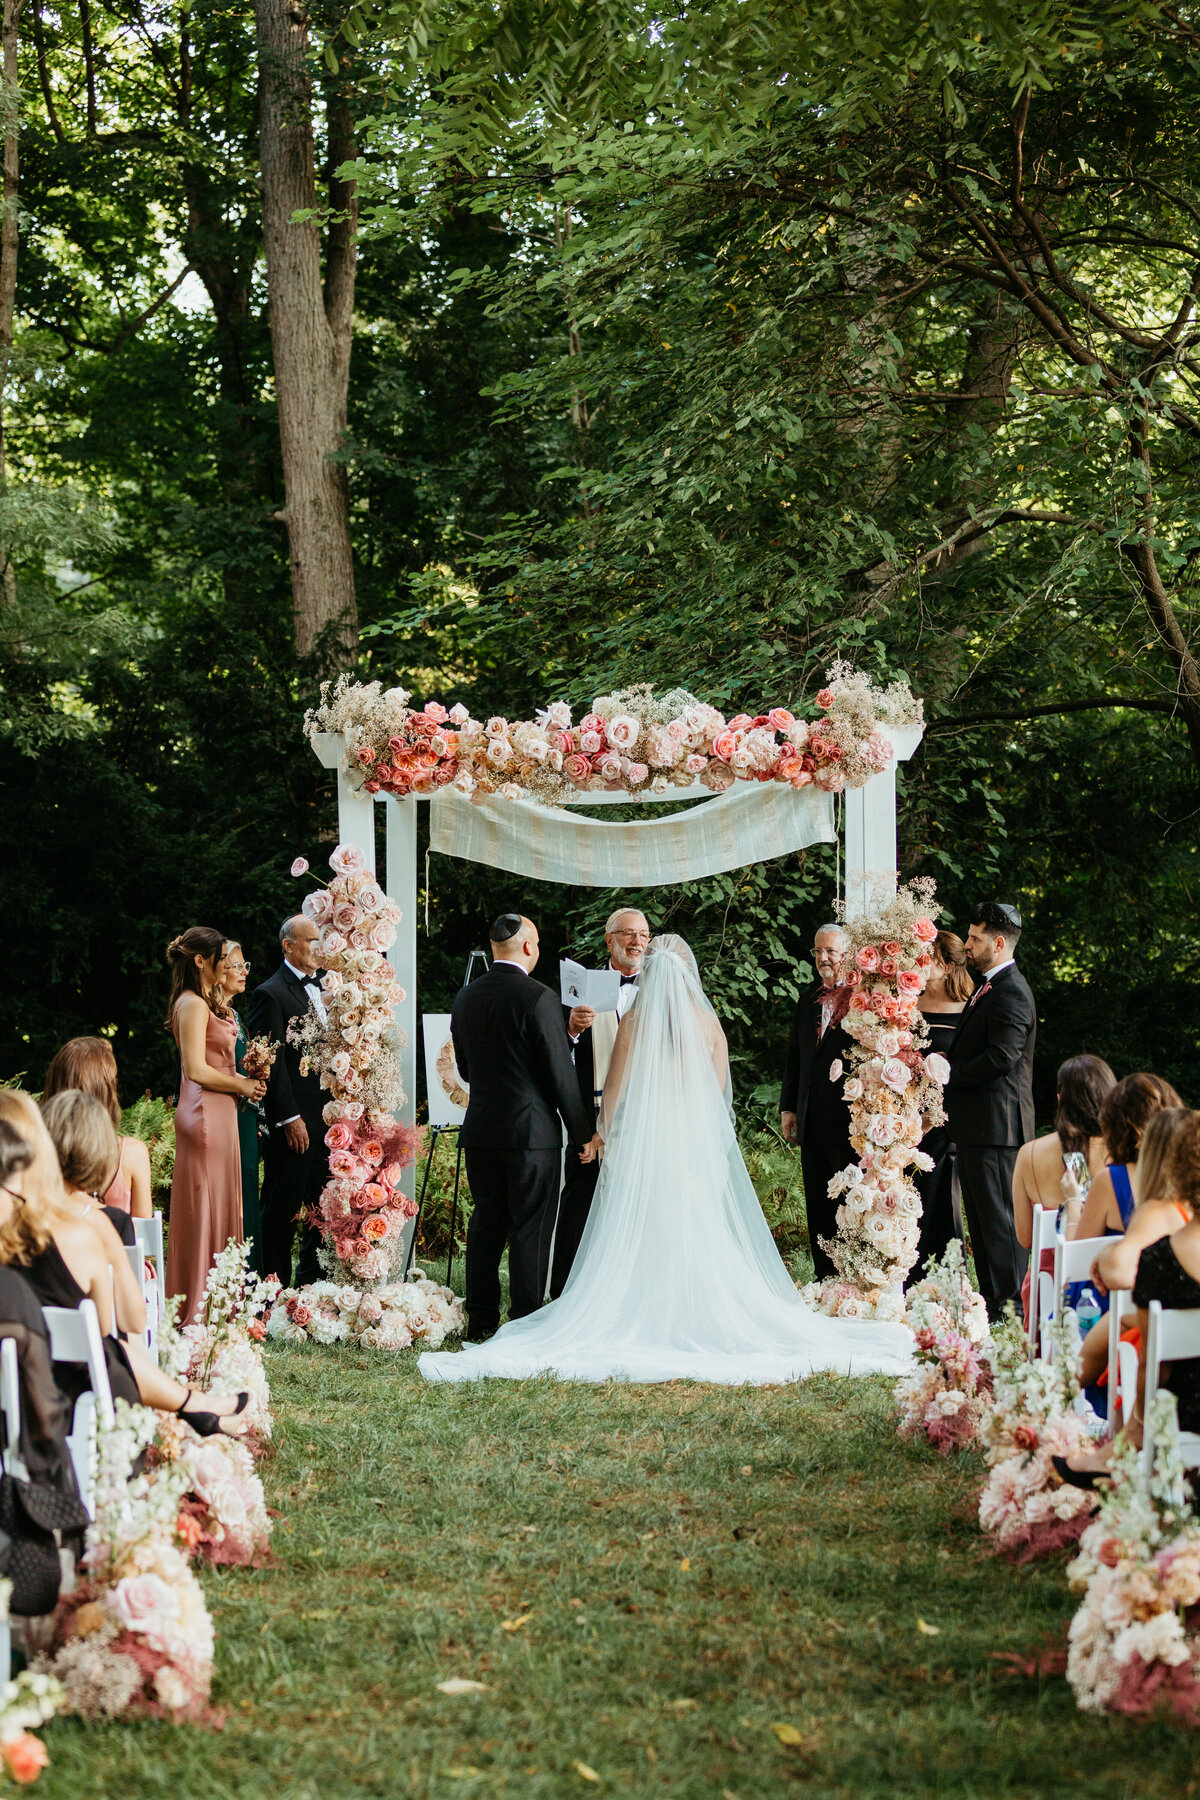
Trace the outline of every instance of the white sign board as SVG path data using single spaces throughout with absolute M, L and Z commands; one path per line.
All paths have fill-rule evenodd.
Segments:
M 422 1015 L 428 1107 L 429 1126 L 458 1126 L 464 1120 L 469 1090 L 457 1067 L 451 1033 L 451 1015 Z

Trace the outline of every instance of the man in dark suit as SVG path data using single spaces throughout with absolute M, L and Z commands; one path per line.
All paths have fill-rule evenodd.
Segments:
M 458 992 L 452 1007 L 451 1026 L 457 1064 L 470 1090 L 467 1112 L 459 1132 L 473 1204 L 466 1245 L 466 1304 L 469 1336 L 477 1342 L 491 1335 L 500 1324 L 499 1264 L 507 1241 L 509 1251 L 510 1319 L 523 1317 L 539 1308 L 545 1294 L 560 1184 L 563 1121 L 572 1144 L 586 1144 L 593 1135 L 593 1120 L 582 1104 L 561 1005 L 555 993 L 531 977 L 539 955 L 538 929 L 522 915 L 504 914 L 491 925 L 492 969 Z
M 988 902 L 973 908 L 966 945 L 968 966 L 983 978 L 962 1015 L 948 1054 L 952 1072 L 944 1093 L 949 1130 L 957 1151 L 956 1161 L 979 1285 L 992 1319 L 998 1318 L 1009 1299 L 1018 1305 L 1028 1253 L 1017 1243 L 1012 1204 L 1012 1178 L 1019 1147 L 1035 1135 L 1032 1076 L 1037 1017 L 1032 992 L 1013 960 L 1023 924 L 1018 910 L 1004 903 Z
M 800 998 L 791 1030 L 780 1096 L 782 1134 L 786 1142 L 799 1143 L 810 1244 L 816 1279 L 822 1281 L 837 1275 L 835 1266 L 819 1240 L 836 1238 L 838 1201 L 827 1194 L 830 1178 L 856 1159 L 849 1142 L 850 1114 L 840 1082 L 829 1079 L 834 1061 L 844 1060 L 852 1044 L 840 1025 L 848 1006 L 851 991 L 843 985 L 847 958 L 847 936 L 838 924 L 826 924 L 815 934 L 813 960 L 821 981 Z
M 620 975 L 620 997 L 616 1011 L 598 1016 L 588 1006 L 563 1010 L 573 1048 L 575 1070 L 583 1106 L 594 1126 L 619 1022 L 636 998 L 637 988 L 651 932 L 645 916 L 637 909 L 621 908 L 610 916 L 604 929 L 610 967 Z M 575 1153 L 567 1155 L 555 1234 L 550 1296 L 556 1299 L 565 1287 L 589 1215 L 601 1165 L 598 1158 L 584 1164 Z
M 284 961 L 278 971 L 251 994 L 247 1023 L 250 1035 L 266 1034 L 281 1044 L 270 1073 L 264 1103 L 270 1130 L 261 1200 L 263 1266 L 266 1274 L 275 1274 L 285 1287 L 291 1285 L 293 1241 L 297 1224 L 304 1209 L 313 1211 L 328 1177 L 328 1158 L 324 1142 L 323 1095 L 317 1073 L 300 1074 L 301 1050 L 286 1039 L 290 1022 L 314 1009 L 323 1019 L 324 1007 L 317 979 L 317 926 L 302 914 L 286 919 L 279 934 Z M 296 1286 L 322 1279 L 317 1253 L 323 1239 L 315 1222 L 303 1224 Z

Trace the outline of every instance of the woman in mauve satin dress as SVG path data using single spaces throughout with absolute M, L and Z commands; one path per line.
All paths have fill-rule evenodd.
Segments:
M 217 966 L 226 944 L 221 932 L 201 926 L 189 928 L 167 947 L 173 987 L 166 1022 L 179 1048 L 182 1074 L 175 1118 L 176 1147 L 167 1248 L 167 1293 L 184 1297 L 179 1316 L 181 1324 L 196 1322 L 213 1258 L 231 1239 L 242 1241 L 242 1183 L 237 1111 L 238 1097 L 259 1101 L 266 1083 L 237 1073 L 235 1058 L 237 1027 L 217 980 Z

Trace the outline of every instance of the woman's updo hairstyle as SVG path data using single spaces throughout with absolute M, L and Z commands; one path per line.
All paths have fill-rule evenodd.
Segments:
M 213 1013 L 222 1018 L 231 1016 L 216 983 L 211 989 L 206 989 L 195 961 L 197 956 L 214 965 L 220 960 L 226 941 L 222 933 L 211 927 L 193 926 L 173 939 L 167 946 L 166 956 L 171 975 L 171 989 L 165 1025 L 170 1031 L 173 1027 L 176 1004 L 184 993 L 195 993 L 203 999 Z

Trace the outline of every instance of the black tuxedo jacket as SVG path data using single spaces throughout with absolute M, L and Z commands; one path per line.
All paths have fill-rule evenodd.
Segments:
M 830 1080 L 830 1070 L 835 1060 L 845 1060 L 853 1044 L 839 1024 L 828 1028 L 818 1043 L 820 1009 L 816 1001 L 822 987 L 816 985 L 801 995 L 791 1027 L 780 1096 L 780 1111 L 796 1114 L 798 1142 L 807 1136 L 837 1152 L 834 1159 L 843 1154 L 849 1138 L 850 1112 L 842 1091 L 843 1083 Z
M 560 1148 L 562 1140 L 560 1117 L 572 1143 L 586 1143 L 594 1133 L 594 1110 L 583 1105 L 560 1002 L 553 992 L 517 967 L 496 962 L 488 972 L 459 991 L 453 1003 L 451 1021 L 456 1058 L 471 1095 L 459 1136 L 463 1147 L 516 1150 Z
M 949 1050 L 951 1076 L 944 1093 L 950 1136 L 957 1145 L 1017 1147 L 1033 1138 L 1035 1129 L 1032 1077 L 1037 1017 L 1033 993 L 1014 963 L 977 991 L 977 998 L 964 1010 Z
M 315 1070 L 304 1076 L 300 1072 L 301 1050 L 287 1041 L 287 1028 L 292 1019 L 310 1013 L 311 1002 L 303 984 L 284 963 L 276 973 L 252 992 L 247 1013 L 247 1029 L 250 1036 L 267 1035 L 282 1044 L 269 1075 L 264 1105 L 268 1121 L 273 1127 L 297 1116 L 302 1117 L 310 1133 L 324 1134 L 322 1111 L 325 1097 Z

